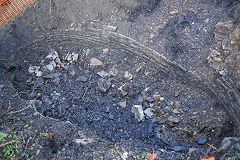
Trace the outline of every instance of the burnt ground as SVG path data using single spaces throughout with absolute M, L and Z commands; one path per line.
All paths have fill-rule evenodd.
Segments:
M 218 159 L 232 158 L 239 159 L 239 139 L 234 131 L 238 123 L 239 104 L 233 111 L 226 103 L 222 103 L 221 91 L 215 88 L 217 79 L 226 79 L 234 83 L 232 93 L 236 98 L 228 99 L 230 103 L 237 102 L 237 98 L 239 84 L 239 42 L 240 38 L 239 19 L 239 1 L 196 1 L 124 0 L 80 1 L 42 0 L 26 9 L 24 13 L 18 17 L 10 24 L 1 29 L 0 61 L 1 65 L 1 130 L 7 142 L 13 139 L 8 135 L 14 134 L 20 153 L 16 153 L 17 159 L 27 159 L 26 154 L 34 159 L 146 159 L 153 152 L 158 153 L 158 159 L 197 159 L 214 156 Z M 199 84 L 192 82 L 190 78 L 181 76 L 182 68 L 172 69 L 175 63 L 200 78 Z M 134 105 L 140 105 L 144 112 L 137 111 L 143 118 L 140 122 L 133 112 Z M 166 63 L 162 60 L 158 61 L 158 55 L 164 55 L 171 63 Z M 209 92 L 207 87 L 198 85 L 202 82 L 214 90 L 214 95 Z M 151 49 L 156 50 L 157 56 L 150 55 L 155 53 Z M 6 153 L 3 147 L 0 153 Z

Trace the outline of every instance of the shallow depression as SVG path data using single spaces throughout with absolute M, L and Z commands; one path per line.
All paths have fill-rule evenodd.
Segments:
M 26 70 L 28 75 L 27 86 L 28 98 L 36 100 L 37 110 L 45 116 L 47 116 L 72 122 L 82 128 L 86 128 L 95 131 L 97 135 L 107 140 L 118 142 L 130 140 L 134 142 L 140 140 L 144 143 L 167 148 L 177 145 L 185 145 L 189 147 L 197 144 L 191 141 L 198 137 L 204 137 L 210 141 L 215 141 L 229 129 L 224 125 L 229 123 L 225 112 L 221 110 L 215 100 L 199 89 L 195 88 L 180 78 L 161 71 L 156 64 L 129 51 L 120 50 L 110 46 L 97 44 L 93 45 L 89 44 L 85 44 L 79 41 L 62 41 L 56 40 L 38 47 L 30 48 L 25 54 L 31 52 L 38 56 L 34 59 L 30 57 L 22 65 L 22 70 Z M 143 109 L 143 119 L 139 122 L 132 109 L 133 105 L 140 105 Z M 19 90 L 24 90 L 24 87 L 18 87 Z

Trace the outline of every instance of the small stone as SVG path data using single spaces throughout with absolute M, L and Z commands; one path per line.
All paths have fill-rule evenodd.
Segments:
M 215 62 L 220 63 L 222 62 L 222 59 L 219 57 L 212 57 Z
M 165 98 L 164 97 L 160 97 L 160 100 L 161 102 L 165 100 Z
M 105 109 L 105 112 L 108 113 L 110 112 L 110 107 L 108 105 Z
M 150 103 L 149 105 L 151 108 L 154 107 L 154 103 Z
M 177 11 L 170 11 L 170 15 L 175 15 L 180 13 Z
M 220 146 L 219 150 L 226 150 L 230 145 L 231 147 L 232 141 L 232 139 L 234 138 L 230 137 L 226 137 L 222 140 L 221 144 L 221 148 Z
M 143 102 L 143 98 L 140 94 L 137 100 L 138 102 L 142 103 Z
M 208 18 L 203 21 L 206 23 L 208 23 L 210 19 Z
M 154 102 L 154 99 L 151 97 L 147 97 L 146 100 L 147 102 L 152 103 Z
M 71 61 L 72 59 L 72 55 L 70 54 L 68 55 L 67 55 L 66 59 L 67 61 Z
M 90 61 L 90 66 L 97 67 L 104 65 L 103 64 L 101 61 L 95 58 L 91 58 Z
M 169 118 L 168 116 L 168 121 L 174 123 L 178 124 L 179 122 L 180 124 L 180 119 L 176 117 L 170 116 Z
M 124 154 L 120 154 L 122 160 L 127 160 L 128 158 L 128 154 L 130 153 L 127 152 L 122 153 Z
M 126 70 L 124 77 L 125 78 L 131 80 L 133 79 L 133 75 L 127 71 Z
M 196 149 L 198 148 L 190 148 L 188 152 L 188 156 L 190 156 L 191 158 L 192 153 L 198 150 Z
M 46 98 L 45 97 L 44 102 L 49 104 L 50 105 L 54 103 L 48 98 Z
M 105 78 L 111 77 L 110 76 L 110 74 L 102 70 L 103 71 L 101 71 L 97 73 L 100 77 Z
M 136 69 L 136 71 L 137 73 L 141 71 L 142 69 L 142 67 L 140 67 Z
M 119 107 L 122 108 L 126 108 L 127 104 L 127 102 L 125 101 L 121 101 L 123 102 L 119 102 Z
M 81 75 L 77 77 L 76 81 L 85 82 L 89 81 L 87 80 L 89 79 L 85 76 Z
M 39 148 L 36 152 L 36 155 L 39 155 L 40 154 L 40 150 Z
M 203 137 L 201 137 L 197 139 L 196 140 L 199 145 L 203 145 L 207 143 L 207 139 Z
M 174 101 L 173 104 L 175 107 L 180 107 L 181 105 L 181 101 Z
M 53 51 L 53 52 L 47 55 L 46 58 L 52 58 L 53 60 L 57 58 L 58 57 L 58 53 L 55 51 Z
M 179 152 L 185 150 L 184 146 L 174 146 L 173 149 L 174 151 Z
M 176 114 L 180 114 L 179 110 L 178 109 L 174 109 L 172 112 Z
M 57 78 L 61 76 L 61 73 L 51 73 L 53 74 L 49 74 L 45 76 L 43 77 L 45 78 L 51 78 L 49 79 Z
M 154 110 L 151 108 L 146 108 L 148 109 L 144 110 L 144 112 L 149 118 L 153 118 L 154 114 L 152 111 Z
M 101 92 L 106 93 L 110 87 L 111 86 L 111 82 L 108 80 L 101 78 L 100 78 L 97 83 L 98 83 L 98 88 Z
M 76 73 L 74 69 L 73 68 L 70 72 L 71 76 L 75 76 Z
M 111 120 L 114 120 L 115 119 L 114 115 L 110 114 L 108 118 Z
M 109 72 L 112 76 L 116 76 L 118 74 L 118 70 L 115 68 L 111 68 L 109 71 Z
M 35 73 L 39 71 L 40 67 L 41 66 L 29 66 L 28 71 L 30 73 Z
M 145 116 L 144 118 L 144 114 L 143 110 L 142 105 L 134 105 L 131 110 L 135 115 L 135 117 L 139 122 L 143 120 L 144 120 Z
M 41 71 L 37 71 L 36 74 L 37 77 L 41 77 L 42 76 L 42 72 Z
M 140 89 L 144 86 L 139 82 L 134 82 L 133 84 L 133 88 L 134 87 L 138 89 Z
M 153 94 L 153 99 L 156 100 L 160 100 L 161 96 L 157 94 L 155 94 L 154 96 Z
M 80 55 L 76 53 L 72 53 L 72 59 L 73 61 L 77 61 L 79 56 Z
M 42 86 L 44 83 L 44 78 L 43 77 L 39 77 L 37 80 L 37 84 L 38 86 Z
M 115 32 L 117 31 L 118 27 L 113 26 L 109 25 L 103 25 L 103 29 L 106 31 L 110 31 Z
M 110 50 L 108 48 L 104 48 L 103 51 L 103 53 L 106 53 Z
M 175 97 L 178 97 L 180 94 L 180 92 L 178 91 L 175 92 Z
M 54 68 L 53 64 L 49 63 L 51 64 L 46 65 L 46 68 L 50 71 L 52 71 Z

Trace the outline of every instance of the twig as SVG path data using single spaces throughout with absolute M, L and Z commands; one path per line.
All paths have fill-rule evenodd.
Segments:
M 34 124 L 26 121 L 20 118 L 18 119 L 20 120 L 27 124 L 32 126 L 37 129 L 42 133 L 45 135 L 46 135 L 46 132 L 45 132 L 37 126 Z
M 214 149 L 218 152 L 219 152 L 221 151 L 212 145 L 208 143 L 207 143 L 210 147 Z
M 12 108 L 8 108 L 7 111 L 3 112 L 5 113 L 0 114 L 0 118 L 1 117 L 8 113 L 9 112 L 10 112 L 16 109 L 24 104 L 26 102 L 22 102 L 21 104 L 16 107 Z
M 34 100 L 30 100 L 30 104 L 26 107 L 20 110 L 13 112 L 8 113 L 8 114 L 12 114 L 19 113 L 27 109 L 28 108 L 30 108 L 32 103 L 34 102 Z
M 9 145 L 17 142 L 14 140 L 12 140 L 12 141 L 4 143 L 5 144 L 0 144 L 0 147 L 5 147 L 3 146 Z

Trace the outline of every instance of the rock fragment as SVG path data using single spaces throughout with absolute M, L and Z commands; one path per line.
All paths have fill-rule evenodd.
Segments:
M 180 114 L 179 110 L 178 109 L 174 109 L 172 112 L 176 114 Z
M 161 96 L 158 94 L 154 94 L 153 97 L 154 100 L 160 100 Z
M 151 97 L 147 97 L 146 100 L 147 102 L 152 103 L 154 102 L 154 99 Z
M 127 104 L 127 102 L 126 101 L 122 101 L 118 103 L 119 107 L 122 108 L 126 108 Z
M 124 77 L 125 78 L 129 80 L 132 80 L 133 79 L 133 75 L 127 71 L 126 70 Z
M 118 27 L 113 26 L 109 25 L 103 25 L 103 29 L 106 31 L 110 31 L 115 32 L 117 31 Z
M 110 87 L 111 86 L 111 82 L 110 81 L 106 79 L 100 78 L 97 83 L 98 84 L 98 88 L 101 92 L 106 93 Z
M 142 105 L 134 105 L 131 110 L 135 115 L 135 117 L 139 122 L 144 120 L 145 116 L 144 118 L 144 114 L 143 110 Z
M 154 115 L 153 110 L 152 108 L 146 108 L 148 109 L 144 110 L 144 113 L 148 116 L 146 117 L 153 118 Z
M 179 12 L 175 10 L 173 11 L 171 11 L 169 12 L 171 16 L 178 14 L 179 14 Z
M 101 61 L 96 58 L 91 58 L 90 61 L 90 66 L 97 67 L 104 65 L 103 64 Z
M 176 117 L 170 116 L 169 118 L 168 116 L 168 121 L 174 123 L 178 124 L 179 122 L 180 124 L 180 119 Z
M 201 137 L 197 139 L 196 140 L 199 145 L 203 145 L 207 143 L 207 139 L 203 137 Z
M 76 80 L 77 81 L 83 82 L 87 82 L 88 80 L 89 79 L 85 76 L 81 75 L 77 77 Z
M 101 78 L 106 78 L 110 77 L 110 74 L 106 72 L 103 70 L 97 73 Z
M 181 101 L 174 101 L 173 103 L 172 101 L 172 106 L 179 107 L 181 106 Z
M 113 68 L 110 69 L 109 72 L 112 76 L 116 76 L 118 74 L 118 70 L 117 69 L 113 67 Z
M 185 147 L 183 146 L 174 146 L 172 149 L 177 152 L 179 152 L 185 150 Z

